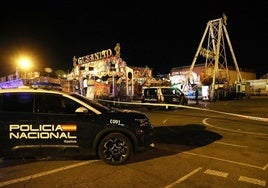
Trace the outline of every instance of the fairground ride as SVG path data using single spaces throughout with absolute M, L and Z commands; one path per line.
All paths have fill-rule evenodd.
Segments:
M 204 86 L 209 86 L 209 91 L 210 99 L 214 99 L 215 95 L 215 89 L 218 89 L 220 87 L 229 87 L 229 78 L 230 80 L 229 74 L 227 60 L 231 58 L 234 64 L 236 71 L 237 75 L 237 79 L 236 83 L 241 85 L 242 81 L 242 77 L 238 65 L 231 43 L 226 27 L 227 23 L 227 16 L 223 13 L 223 17 L 218 19 L 208 21 L 208 22 L 203 35 L 200 43 L 196 52 L 188 73 L 186 75 L 185 81 L 183 87 L 184 92 L 191 83 L 192 72 L 198 58 L 200 57 L 205 60 L 205 67 L 200 76 L 200 83 Z M 229 49 L 227 52 L 226 44 L 226 40 L 228 45 Z M 208 41 L 205 43 L 206 39 Z

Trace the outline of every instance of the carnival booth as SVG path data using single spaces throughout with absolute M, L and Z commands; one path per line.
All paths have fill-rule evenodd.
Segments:
M 114 56 L 111 49 L 104 50 L 92 54 L 77 58 L 74 55 L 73 60 L 73 68 L 70 74 L 68 74 L 67 78 L 70 84 L 72 90 L 92 99 L 95 98 L 117 98 L 132 97 L 134 93 L 133 74 L 133 69 L 127 66 L 126 62 L 120 57 L 120 45 L 118 42 L 114 48 L 115 52 Z

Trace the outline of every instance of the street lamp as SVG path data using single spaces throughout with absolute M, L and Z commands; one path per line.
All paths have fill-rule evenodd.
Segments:
M 30 64 L 30 60 L 27 58 L 22 58 L 20 59 L 19 60 L 19 65 L 24 71 L 24 78 L 26 78 L 27 77 L 26 72 L 28 68 L 29 70 Z

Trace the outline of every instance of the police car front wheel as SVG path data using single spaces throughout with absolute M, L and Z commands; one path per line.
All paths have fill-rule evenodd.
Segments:
M 99 157 L 105 162 L 109 164 L 115 165 L 119 165 L 124 163 L 129 159 L 132 157 L 133 151 L 133 147 L 131 142 L 129 138 L 126 136 L 120 133 L 112 133 L 104 137 L 100 143 L 98 150 Z

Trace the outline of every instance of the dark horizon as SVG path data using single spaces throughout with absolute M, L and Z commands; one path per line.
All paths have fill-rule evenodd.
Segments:
M 153 69 L 153 74 L 168 74 L 172 68 L 191 65 L 208 21 L 221 18 L 224 12 L 228 16 L 227 28 L 239 68 L 255 70 L 258 76 L 268 73 L 268 66 L 266 58 L 267 48 L 266 44 L 268 32 L 265 26 L 268 22 L 265 15 L 268 8 L 268 2 L 264 1 L 256 2 L 234 1 L 204 1 L 200 2 L 190 1 L 178 7 L 177 3 L 163 3 L 145 4 L 138 1 L 128 4 L 102 1 L 102 2 L 89 5 L 82 1 L 48 1 L 42 3 L 33 1 L 16 2 L 11 5 L 8 1 L 6 7 L 0 14 L 1 20 L 0 41 L 0 60 L 2 67 L 0 71 L 1 76 L 10 74 L 16 71 L 15 59 L 22 54 L 27 54 L 33 58 L 34 70 L 42 71 L 47 67 L 51 67 L 54 71 L 59 69 L 67 71 L 72 69 L 72 56 L 80 57 L 107 49 L 113 49 L 116 43 L 120 43 L 122 59 L 130 66 L 148 67 Z

